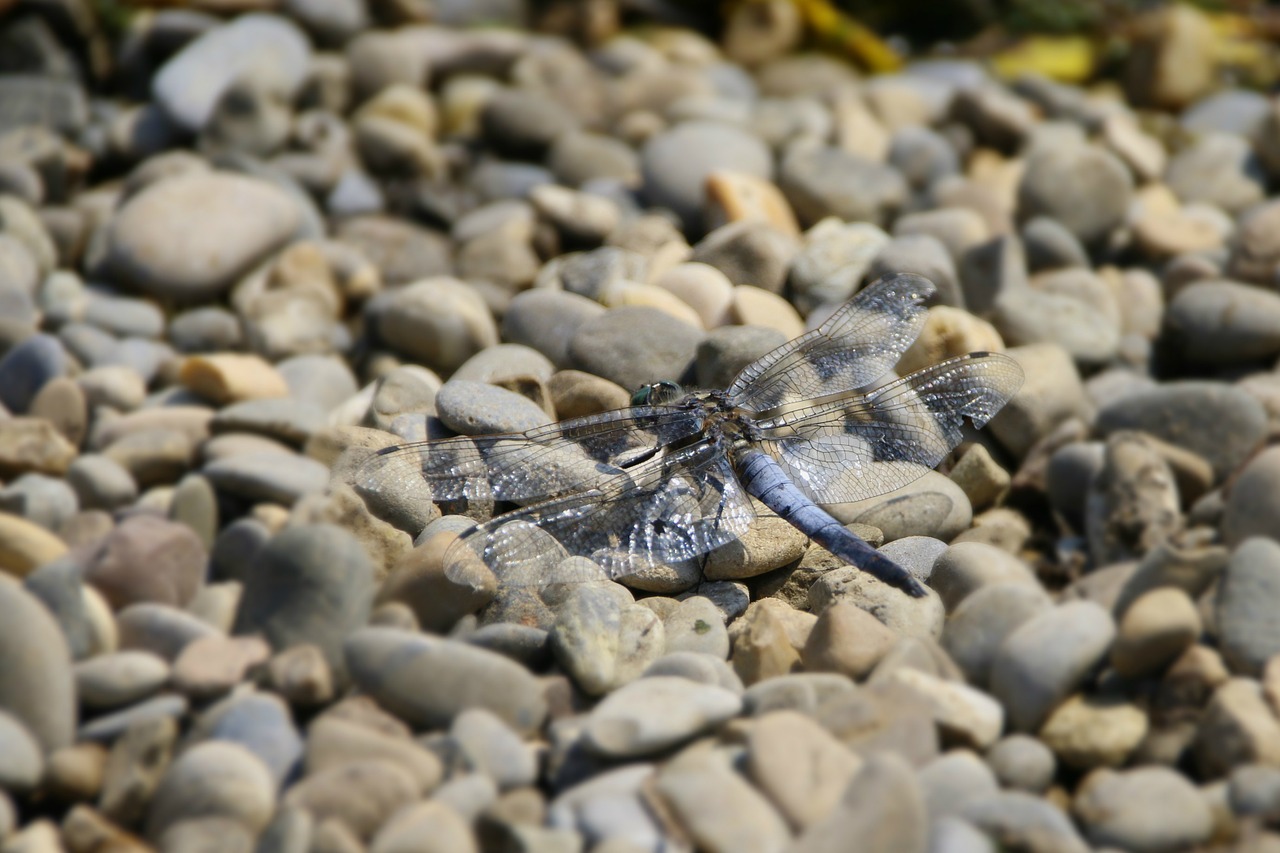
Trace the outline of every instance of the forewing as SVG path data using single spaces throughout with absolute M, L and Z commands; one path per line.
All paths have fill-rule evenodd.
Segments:
M 862 500 L 903 487 L 937 465 L 962 439 L 965 419 L 982 428 L 1008 401 L 1023 383 L 1023 372 L 1013 359 L 999 353 L 971 353 L 925 368 L 864 395 L 852 394 L 843 398 L 821 402 L 762 423 L 762 446 L 776 458 L 793 481 L 818 503 L 842 503 Z
M 675 405 L 628 408 L 542 426 L 521 434 L 453 438 L 388 446 L 367 459 L 356 473 L 354 485 L 359 492 L 376 503 L 381 498 L 403 499 L 406 495 L 447 505 L 451 510 L 487 516 L 496 501 L 526 505 L 581 489 L 590 488 L 649 455 L 661 446 L 690 437 L 701 429 L 701 419 L 696 413 Z
M 777 348 L 743 369 L 727 391 L 731 404 L 751 412 L 763 412 L 821 396 L 855 390 L 868 385 L 890 370 L 920 333 L 925 317 L 924 301 L 935 291 L 928 279 L 912 274 L 898 274 L 878 279 L 857 294 L 817 328 Z
M 594 488 L 515 510 L 465 532 L 446 557 L 447 573 L 478 555 L 505 585 L 538 585 L 589 578 L 595 566 L 608 578 L 619 578 L 696 557 L 744 534 L 754 517 L 754 510 L 727 458 L 712 442 L 703 441 L 604 480 Z M 590 564 L 568 558 L 589 558 Z M 587 565 L 586 576 L 577 575 Z

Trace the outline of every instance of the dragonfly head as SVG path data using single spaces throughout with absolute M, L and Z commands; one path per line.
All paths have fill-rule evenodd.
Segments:
M 661 405 L 673 402 L 681 397 L 683 392 L 680 385 L 670 380 L 660 380 L 660 381 L 643 385 L 634 392 L 630 401 L 632 406 L 648 406 Z

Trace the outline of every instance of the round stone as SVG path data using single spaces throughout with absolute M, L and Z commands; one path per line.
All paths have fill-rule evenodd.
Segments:
M 772 177 L 772 156 L 763 142 L 746 132 L 730 125 L 711 121 L 700 120 L 684 122 L 651 138 L 642 150 L 641 159 L 645 195 L 652 204 L 673 209 L 687 226 L 697 231 L 702 223 L 705 179 L 714 171 L 727 170 L 767 179 Z
M 284 191 L 264 181 L 228 173 L 211 172 L 182 175 L 157 182 L 129 199 L 110 221 L 105 261 L 114 278 L 160 297 L 184 301 L 206 299 L 222 292 L 246 271 L 294 236 L 301 226 L 299 210 L 293 199 Z
M 1129 172 L 1113 154 L 1093 146 L 1065 143 L 1037 146 L 1029 156 L 1018 191 L 1018 212 L 1025 219 L 1044 215 L 1063 225 L 1082 242 L 1087 244 L 1100 240 L 1123 222 L 1133 193 L 1133 180 Z
M 631 758 L 658 752 L 683 742 L 735 716 L 741 710 L 742 700 L 732 692 L 716 686 L 696 683 L 680 678 L 657 676 L 637 680 L 610 694 L 591 711 L 587 720 L 585 736 L 587 747 L 598 754 L 614 758 Z
M 1093 845 L 1130 850 L 1153 851 L 1191 849 L 1207 842 L 1214 829 L 1214 816 L 1206 799 L 1193 783 L 1171 768 L 1153 766 L 1121 771 L 1099 770 L 1084 779 L 1077 792 L 1072 809 L 1083 825 L 1085 834 Z
M 173 825 L 197 818 L 223 817 L 232 819 L 256 833 L 266 826 L 272 814 L 275 798 L 275 784 L 267 769 L 255 755 L 237 744 L 215 741 L 198 744 L 184 752 L 170 765 L 159 785 L 147 815 L 146 830 L 149 837 L 158 838 Z

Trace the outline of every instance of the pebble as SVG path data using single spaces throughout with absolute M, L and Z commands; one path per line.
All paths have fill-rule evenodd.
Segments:
M 190 602 L 204 578 L 207 555 L 197 535 L 187 526 L 153 516 L 140 514 L 125 519 L 111 531 L 91 559 L 85 571 L 85 580 L 100 591 L 115 610 L 135 603 L 152 602 L 182 607 Z
M 39 599 L 24 590 L 20 584 L 0 573 L 0 668 L 6 675 L 0 682 L 0 708 L 25 726 L 45 754 L 71 744 L 76 720 L 76 694 L 70 654 L 67 643 L 57 624 Z
M 28 472 L 55 475 L 64 474 L 75 456 L 77 450 L 57 429 L 53 422 L 41 418 L 29 417 L 15 417 L 0 421 L 0 474 L 10 478 Z
M 699 849 L 709 851 L 766 851 L 783 849 L 790 837 L 786 824 L 770 803 L 714 752 L 694 748 L 685 752 L 665 765 L 655 778 L 656 791 L 681 827 L 687 832 Z
M 372 853 L 452 853 L 474 853 L 480 849 L 467 822 L 454 809 L 443 803 L 428 801 L 410 805 L 395 813 L 379 830 L 373 838 L 369 848 Z
M 1035 848 L 1063 851 L 1067 853 L 1083 853 L 1089 849 L 1068 817 L 1057 807 L 1045 800 L 1023 792 L 1002 791 L 965 806 L 961 816 L 981 830 L 999 846 L 1016 848 L 1030 846 Z
M 1266 417 L 1260 404 L 1245 392 L 1233 387 L 1213 382 L 1191 380 L 1163 384 L 1122 397 L 1098 409 L 1096 428 L 1104 436 L 1121 429 L 1136 429 L 1201 456 L 1212 465 L 1215 481 L 1219 481 L 1236 468 L 1258 446 L 1265 428 Z M 1204 428 L 1210 418 L 1213 425 L 1213 440 L 1208 440 Z
M 78 661 L 74 667 L 77 699 L 86 707 L 92 709 L 105 709 L 135 703 L 156 693 L 169 680 L 170 668 L 165 660 L 151 653 L 142 651 L 122 651 Z
M 659 309 L 647 307 L 620 307 L 584 321 L 573 332 L 568 351 L 571 366 L 605 378 L 625 388 L 634 389 L 651 382 L 682 377 L 694 358 L 703 334 L 700 329 L 677 320 Z
M 973 513 L 967 497 L 957 484 L 936 471 L 927 471 L 923 476 L 896 490 L 860 501 L 833 505 L 833 516 L 846 524 L 854 522 L 881 529 L 887 542 L 913 535 L 921 535 L 948 541 L 970 526 Z
M 1014 733 L 1002 738 L 990 747 L 985 754 L 985 759 L 1002 787 L 1037 794 L 1043 793 L 1053 782 L 1057 768 L 1056 759 L 1052 751 L 1043 743 L 1030 735 Z
M 1234 549 L 1222 575 L 1216 600 L 1215 620 L 1218 626 L 1220 648 L 1227 664 L 1235 672 L 1257 676 L 1268 660 L 1280 650 L 1280 634 L 1273 628 L 1274 622 L 1263 616 L 1280 593 L 1280 544 L 1269 538 L 1256 537 L 1245 540 Z
M 430 368 L 447 371 L 456 369 L 477 352 L 498 342 L 497 331 L 492 317 L 480 296 L 469 286 L 453 278 L 439 277 L 422 280 L 394 292 L 382 305 L 376 316 L 379 335 L 389 344 Z
M 138 484 L 133 482 L 133 477 L 117 461 L 91 453 L 86 453 L 67 467 L 67 481 L 75 491 L 79 506 L 88 510 L 113 510 L 117 508 L 127 506 L 138 498 Z
M 966 685 L 948 681 L 911 668 L 901 668 L 889 673 L 886 680 L 903 687 L 928 708 L 942 734 L 949 741 L 984 750 L 996 741 L 1004 727 L 1004 709 L 986 693 Z
M 644 195 L 652 205 L 672 209 L 686 225 L 696 231 L 702 223 L 705 181 L 712 171 L 725 170 L 767 179 L 772 177 L 772 158 L 767 147 L 752 135 L 730 125 L 704 120 L 683 122 L 650 138 L 639 153 Z
M 185 645 L 198 638 L 219 633 L 216 628 L 186 612 L 164 604 L 146 602 L 131 605 L 118 612 L 116 619 L 120 633 L 120 648 L 153 652 L 168 661 L 175 659 Z
M 1242 677 L 1233 677 L 1216 686 L 1199 722 L 1191 746 L 1191 753 L 1198 771 L 1205 777 L 1212 778 L 1224 775 L 1237 765 L 1258 762 L 1274 765 L 1280 762 L 1280 726 L 1270 708 L 1259 684 L 1254 680 Z
M 589 714 L 584 732 L 584 744 L 595 753 L 609 758 L 634 758 L 659 752 L 685 742 L 725 722 L 741 710 L 742 698 L 721 687 L 695 683 L 682 678 L 655 676 L 633 681 L 606 696 Z
M 1150 729 L 1147 714 L 1135 704 L 1105 693 L 1094 697 L 1073 696 L 1053 711 L 1040 729 L 1039 736 L 1065 766 L 1081 769 L 1123 766 L 1140 746 Z
M 35 523 L 48 530 L 58 530 L 74 516 L 80 508 L 76 493 L 66 481 L 38 474 L 23 474 L 0 490 L 0 508 Z M 67 470 L 69 478 L 76 463 Z
M 849 601 L 838 599 L 820 612 L 804 645 L 801 655 L 806 672 L 837 672 L 854 679 L 862 679 L 869 675 L 890 650 L 899 635 L 868 611 Z
M 1049 714 L 1077 688 L 1092 668 L 1109 650 L 1115 635 L 1115 627 L 1109 614 L 1098 605 L 1087 601 L 1074 601 L 1041 612 L 1024 622 L 1006 636 L 990 665 L 990 691 L 1004 706 L 1011 726 L 1017 731 L 1036 730 Z
M 880 851 L 903 850 L 919 851 L 926 849 L 928 831 L 924 797 L 918 778 L 906 760 L 890 752 L 878 752 L 869 756 L 844 793 L 839 807 L 824 820 L 807 829 L 797 840 L 792 849 L 807 851 L 840 850 L 856 837 L 860 849 Z
M 1133 193 L 1133 179 L 1121 161 L 1109 152 L 1093 146 L 1066 143 L 1038 145 L 1028 157 L 1018 189 L 1018 211 L 1024 217 L 1047 216 L 1062 225 L 1083 243 L 1088 244 L 1101 240 L 1122 223 Z
M 862 570 L 852 567 L 845 567 L 832 570 L 824 574 L 809 588 L 809 607 L 819 614 L 827 607 L 840 600 L 848 601 L 872 614 L 894 632 L 903 636 L 937 638 L 942 635 L 945 609 L 941 599 L 930 590 L 924 598 L 905 597 L 901 591 L 882 582 Z
M 367 621 L 374 595 L 372 566 L 362 546 L 350 533 L 333 525 L 305 525 L 289 528 L 273 537 L 255 556 L 236 619 L 236 633 L 261 631 L 273 648 L 280 650 L 298 643 L 312 643 L 321 649 L 332 667 L 342 668 L 342 645 L 347 635 Z
M 1165 174 L 1166 183 L 1184 203 L 1198 202 L 1212 205 L 1231 214 L 1237 214 L 1265 198 L 1266 175 L 1247 139 L 1224 133 L 1210 133 L 1200 137 L 1170 159 Z
M 417 785 L 407 770 L 392 762 L 379 759 L 366 759 L 352 761 L 310 774 L 289 789 L 285 797 L 285 804 L 305 809 L 314 816 L 336 821 L 358 839 L 367 841 L 397 811 L 418 799 Z M 361 796 L 351 796 L 357 790 Z
M 301 228 L 298 207 L 287 193 L 266 182 L 230 173 L 209 172 L 180 175 L 155 183 L 129 199 L 110 224 L 104 261 L 114 280 L 136 287 L 158 297 L 186 301 L 205 299 L 223 292 L 241 275 L 282 245 Z
M 1200 637 L 1204 625 L 1194 603 L 1187 593 L 1175 587 L 1159 587 L 1137 597 L 1124 611 L 1118 625 L 1116 640 L 1111 651 L 1110 661 L 1116 672 L 1125 677 L 1142 677 L 1157 674 L 1176 659 Z M 1231 625 L 1228 621 L 1218 619 L 1221 625 Z
M 440 419 L 448 428 L 461 435 L 486 435 L 502 433 L 518 433 L 551 423 L 552 419 L 540 406 L 521 394 L 483 382 L 452 379 L 441 387 L 435 398 L 435 405 Z
M 930 815 L 939 817 L 959 814 L 967 804 L 996 793 L 999 787 L 993 773 L 976 754 L 966 749 L 953 749 L 939 756 L 920 769 L 918 775 L 927 810 Z
M 1013 555 L 994 546 L 978 542 L 959 542 L 945 549 L 934 564 L 929 584 L 940 596 L 948 611 L 953 613 L 964 600 L 977 591 L 995 584 L 1018 584 L 1039 590 L 1039 582 L 1030 567 Z
M 1169 304 L 1165 320 L 1169 334 L 1173 336 L 1181 356 L 1192 362 L 1211 364 L 1232 364 L 1269 358 L 1280 352 L 1280 340 L 1275 330 L 1280 320 L 1280 296 L 1256 287 L 1225 280 L 1198 281 L 1179 290 Z
M 389 762 L 407 771 L 414 780 L 419 792 L 425 794 L 438 788 L 444 776 L 445 766 L 436 754 L 402 734 L 383 731 L 355 720 L 343 719 L 336 714 L 328 714 L 320 717 L 309 727 L 306 745 L 306 774 L 312 775 L 348 765 L 358 761 L 373 759 Z
M 81 726 L 76 734 L 78 741 L 92 741 L 113 742 L 131 729 L 144 724 L 166 721 L 175 722 L 188 712 L 189 706 L 185 697 L 169 694 L 161 694 L 117 711 L 99 716 Z
M 345 642 L 346 665 L 354 683 L 393 713 L 416 726 L 444 726 L 466 707 L 488 708 L 523 735 L 539 727 L 547 714 L 547 701 L 536 679 L 519 665 L 498 654 L 458 642 L 386 628 L 362 628 L 349 635 Z
M 1230 546 L 1237 546 L 1251 537 L 1271 537 L 1275 529 L 1273 521 L 1280 517 L 1280 503 L 1273 488 L 1280 474 L 1280 450 L 1267 447 L 1246 463 L 1240 471 L 1226 499 L 1221 525 L 1223 537 Z
M 803 225 L 812 225 L 832 215 L 847 222 L 868 222 L 878 225 L 885 225 L 906 203 L 909 190 L 906 180 L 894 168 L 833 146 L 797 146 L 783 159 L 779 170 L 778 184 Z
M 1130 850 L 1157 851 L 1185 849 L 1206 843 L 1214 831 L 1214 817 L 1204 795 L 1185 778 L 1169 767 L 1142 767 L 1119 771 L 1104 769 L 1093 772 L 1083 780 L 1072 804 L 1072 811 L 1082 823 L 1085 836 L 1092 844 Z
M 27 793 L 33 790 L 41 780 L 45 770 L 45 762 L 41 746 L 36 740 L 34 735 L 20 720 L 9 713 L 0 709 L 0 748 L 5 756 L 4 766 L 0 768 L 0 789 L 14 793 Z
M 492 712 L 482 708 L 465 710 L 453 719 L 449 735 L 457 744 L 473 769 L 488 776 L 504 791 L 534 784 L 538 771 L 536 755 L 504 721 Z
M 13 413 L 26 413 L 39 392 L 49 382 L 67 373 L 69 368 L 68 354 L 58 339 L 46 334 L 35 334 L 8 349 L 0 360 L 0 395 L 0 402 Z

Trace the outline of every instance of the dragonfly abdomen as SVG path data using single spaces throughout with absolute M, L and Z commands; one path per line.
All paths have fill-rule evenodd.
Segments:
M 744 488 L 773 511 L 840 559 L 915 597 L 925 597 L 926 590 L 909 572 L 877 551 L 811 500 L 793 483 L 775 460 L 763 451 L 752 448 L 742 448 L 735 455 L 736 468 Z

